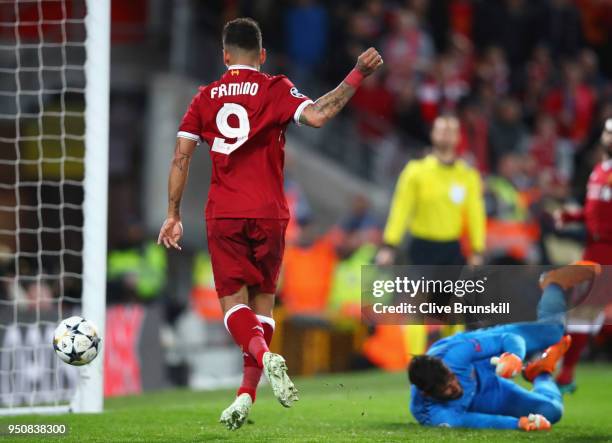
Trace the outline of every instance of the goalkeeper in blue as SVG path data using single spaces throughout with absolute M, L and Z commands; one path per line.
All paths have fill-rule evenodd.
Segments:
M 538 320 L 530 323 L 518 323 L 471 331 L 442 339 L 433 344 L 426 355 L 413 357 L 408 369 L 409 380 L 412 384 L 410 409 L 416 420 L 423 425 L 449 427 L 522 430 L 527 431 L 548 430 L 561 419 L 563 412 L 562 396 L 551 374 L 570 345 L 570 336 L 564 336 L 565 318 L 567 307 L 566 292 L 575 285 L 595 278 L 600 272 L 600 265 L 585 261 L 551 271 L 543 275 L 540 282 L 543 292 L 538 305 Z M 509 380 L 522 371 L 526 379 L 534 384 L 530 391 Z M 543 351 L 542 356 L 522 367 L 525 357 Z

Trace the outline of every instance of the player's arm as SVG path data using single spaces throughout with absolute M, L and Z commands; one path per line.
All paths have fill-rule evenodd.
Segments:
M 513 354 L 522 361 L 524 359 L 526 351 L 526 346 L 524 338 L 517 334 L 511 333 L 486 333 L 479 336 L 468 339 L 452 347 L 446 354 L 443 361 L 453 370 L 459 370 L 472 364 L 473 362 L 498 356 L 505 353 Z
M 553 213 L 553 217 L 556 229 L 563 229 L 567 224 L 574 223 L 579 223 L 584 222 L 584 209 L 576 207 L 564 207 L 564 208 L 555 210 Z
M 178 242 L 182 236 L 183 231 L 180 213 L 180 205 L 187 180 L 190 162 L 197 145 L 197 141 L 188 138 L 178 137 L 176 142 L 176 146 L 170 168 L 168 183 L 168 206 L 167 217 L 160 231 L 158 239 L 158 244 L 163 244 L 168 248 L 173 247 L 179 250 L 181 249 Z
M 313 103 L 305 107 L 299 118 L 299 123 L 318 128 L 321 127 L 340 112 L 348 102 L 355 92 L 364 78 L 370 75 L 380 67 L 383 63 L 382 58 L 376 49 L 370 48 L 359 56 L 355 67 L 343 81 L 333 90 L 327 93 L 318 99 Z
M 384 245 L 377 254 L 376 259 L 376 263 L 380 265 L 391 265 L 395 261 L 396 249 L 402 241 L 408 228 L 409 221 L 414 211 L 416 200 L 415 196 L 416 192 L 417 182 L 413 165 L 409 162 L 399 176 L 391 204 L 389 214 L 383 235 Z
M 473 265 L 481 265 L 483 261 L 482 258 L 482 253 L 485 247 L 486 227 L 486 217 L 482 192 L 482 186 L 479 174 L 475 170 L 471 175 L 468 187 L 467 203 L 466 207 L 469 230 L 469 236 L 472 252 L 469 262 Z

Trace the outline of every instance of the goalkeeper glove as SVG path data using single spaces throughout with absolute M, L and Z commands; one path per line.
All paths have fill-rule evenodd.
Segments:
M 531 431 L 546 431 L 551 429 L 551 424 L 543 415 L 539 414 L 530 414 L 526 417 L 520 417 L 518 425 L 520 429 L 528 432 Z
M 516 376 L 522 369 L 522 360 L 516 355 L 512 353 L 506 352 L 498 357 L 492 357 L 490 361 L 492 365 L 496 366 L 495 370 L 496 374 L 504 378 L 512 378 Z

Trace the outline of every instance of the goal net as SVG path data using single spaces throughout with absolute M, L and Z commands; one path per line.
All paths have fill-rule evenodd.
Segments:
M 78 368 L 67 365 L 55 357 L 52 345 L 53 330 L 63 318 L 77 314 L 93 322 L 103 337 L 105 313 L 106 213 L 107 201 L 109 50 L 110 0 L 0 0 L 0 414 L 73 411 L 94 412 L 102 410 L 103 353 L 90 365 Z

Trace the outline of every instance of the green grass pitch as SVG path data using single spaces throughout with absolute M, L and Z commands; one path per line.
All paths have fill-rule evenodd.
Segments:
M 220 413 L 232 399 L 235 391 L 193 392 L 186 390 L 175 390 L 107 400 L 105 413 L 92 415 L 25 416 L 0 419 L 4 431 L 8 423 L 63 423 L 69 427 L 69 435 L 61 437 L 42 437 L 37 440 L 30 437 L 15 437 L 15 441 L 109 442 L 114 441 L 168 442 L 191 441 L 230 441 L 334 442 L 341 441 L 360 442 L 427 441 L 432 443 L 455 441 L 501 442 L 506 441 L 595 442 L 612 441 L 612 411 L 611 366 L 585 365 L 579 369 L 579 390 L 565 399 L 565 417 L 548 433 L 525 433 L 518 431 L 481 431 L 422 427 L 415 423 L 408 411 L 408 385 L 404 374 L 388 374 L 377 372 L 342 374 L 296 380 L 302 399 L 291 409 L 283 409 L 272 396 L 268 386 L 262 388 L 250 417 L 252 422 L 235 432 L 226 431 L 217 421 Z

